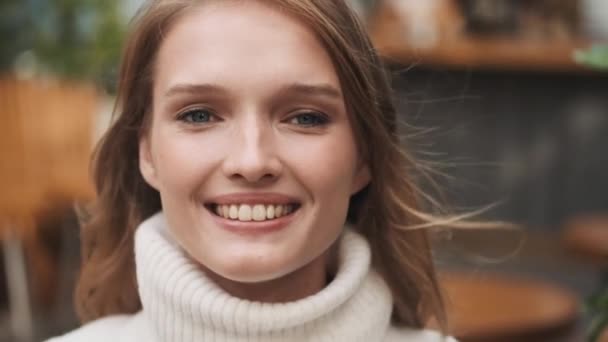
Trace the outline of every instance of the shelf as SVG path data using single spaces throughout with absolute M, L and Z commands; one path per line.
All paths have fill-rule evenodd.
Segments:
M 452 38 L 443 40 L 438 44 L 430 48 L 415 48 L 407 44 L 398 15 L 385 6 L 377 9 L 376 14 L 370 18 L 368 23 L 371 36 L 374 43 L 381 55 L 391 61 L 401 64 L 412 64 L 439 67 L 523 71 L 567 72 L 590 73 L 595 72 L 576 63 L 572 56 L 575 50 L 591 46 L 593 42 L 584 40 L 576 41 L 556 41 L 528 40 L 513 38 L 489 38 L 485 39 L 475 38 L 459 35 Z

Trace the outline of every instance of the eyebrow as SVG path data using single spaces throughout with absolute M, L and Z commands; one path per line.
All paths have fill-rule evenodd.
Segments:
M 341 92 L 335 87 L 329 84 L 323 83 L 317 84 L 293 83 L 281 89 L 279 92 L 282 95 L 294 95 L 317 96 L 326 97 L 332 99 L 338 99 L 342 98 Z
M 169 97 L 174 95 L 183 94 L 199 94 L 204 93 L 219 94 L 223 94 L 228 93 L 226 89 L 218 85 L 214 84 L 177 84 L 177 85 L 170 87 L 165 94 L 165 97 Z
M 295 95 L 316 96 L 326 97 L 332 99 L 340 99 L 342 96 L 341 92 L 335 87 L 326 83 L 315 84 L 293 83 L 280 89 L 279 94 L 283 96 Z M 169 88 L 165 95 L 167 97 L 180 94 L 199 94 L 203 93 L 212 94 L 224 94 L 228 93 L 227 89 L 216 84 L 178 84 Z

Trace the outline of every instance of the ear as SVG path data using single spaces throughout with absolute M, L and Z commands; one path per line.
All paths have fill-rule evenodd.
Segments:
M 139 167 L 140 171 L 146 183 L 158 191 L 158 183 L 157 174 L 153 158 L 151 153 L 149 140 L 146 134 L 140 139 L 139 146 Z
M 371 173 L 369 168 L 366 163 L 360 163 L 358 166 L 353 182 L 351 190 L 351 195 L 352 195 L 358 192 L 368 185 L 371 180 Z

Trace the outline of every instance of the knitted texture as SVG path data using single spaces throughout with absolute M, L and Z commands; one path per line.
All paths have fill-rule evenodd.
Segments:
M 136 233 L 136 258 L 139 289 L 145 313 L 162 341 L 381 341 L 389 328 L 392 300 L 389 289 L 380 277 L 370 269 L 370 249 L 364 238 L 347 229 L 341 237 L 338 272 L 330 284 L 316 294 L 297 301 L 286 303 L 262 303 L 239 299 L 228 294 L 211 281 L 192 260 L 173 242 L 164 228 L 166 224 L 163 214 L 158 214 L 141 226 Z
M 391 327 L 392 297 L 387 284 L 371 267 L 371 254 L 369 245 L 363 237 L 347 227 L 340 237 L 337 272 L 331 282 L 318 293 L 300 300 L 286 303 L 262 303 L 240 299 L 230 295 L 208 278 L 195 261 L 190 258 L 170 236 L 164 214 L 158 213 L 144 222 L 138 227 L 135 238 L 135 250 L 137 277 L 143 310 L 133 315 L 115 315 L 99 319 L 63 336 L 52 339 L 47 342 L 177 342 L 212 341 L 216 342 L 263 341 L 328 341 L 395 342 L 399 341 L 418 342 L 456 342 L 451 338 L 445 338 L 433 331 Z

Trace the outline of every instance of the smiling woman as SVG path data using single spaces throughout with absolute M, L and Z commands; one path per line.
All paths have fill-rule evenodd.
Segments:
M 354 12 L 341 0 L 230 1 L 152 0 L 138 15 L 124 55 L 119 86 L 119 114 L 98 148 L 94 163 L 98 200 L 83 228 L 83 266 L 77 294 L 77 307 L 85 326 L 54 341 L 208 341 L 321 341 L 443 341 L 441 333 L 422 330 L 430 318 L 445 324 L 443 307 L 436 280 L 426 231 L 414 228 L 434 224 L 432 217 L 417 210 L 417 189 L 404 171 L 414 164 L 400 148 L 388 83 L 379 60 Z

